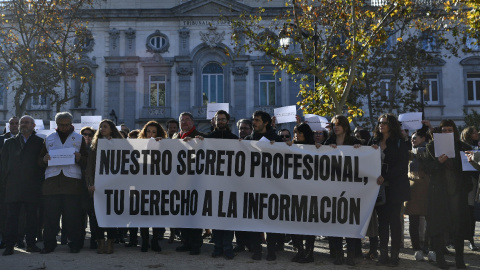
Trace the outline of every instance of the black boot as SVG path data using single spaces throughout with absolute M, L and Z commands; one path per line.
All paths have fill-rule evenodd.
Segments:
M 449 269 L 449 267 L 446 261 L 445 262 L 445 257 L 443 251 L 439 250 L 437 250 L 435 251 L 436 255 L 436 263 L 438 268 L 441 269 Z
M 377 264 L 379 266 L 384 266 L 388 264 L 389 262 L 388 252 L 388 248 L 386 249 L 380 249 L 380 255 L 378 259 Z
M 373 260 L 378 258 L 378 237 L 369 237 L 370 242 L 370 246 L 369 251 L 365 256 L 365 259 L 369 260 Z
M 347 252 L 347 255 L 346 264 L 350 266 L 355 266 L 355 251 L 351 252 Z
M 391 257 L 390 261 L 389 266 L 393 267 L 397 267 L 399 264 L 399 249 L 396 249 L 392 248 L 391 253 Z
M 335 259 L 333 263 L 336 265 L 342 265 L 344 262 L 344 254 L 343 250 L 338 251 L 337 249 L 335 252 Z
M 141 252 L 148 252 L 149 244 L 149 237 L 148 228 L 145 230 L 143 227 L 141 230 L 142 244 L 141 248 Z
M 303 245 L 302 247 L 297 249 L 297 253 L 296 254 L 291 260 L 291 262 L 298 262 L 305 256 L 305 252 L 303 248 Z
M 455 243 L 455 260 L 456 268 L 459 269 L 467 269 L 467 268 L 464 262 L 464 243 L 463 239 L 459 240 L 456 240 Z
M 301 260 L 297 261 L 300 263 L 310 263 L 314 261 L 313 255 L 314 249 L 315 236 L 306 236 L 305 251 L 305 256 L 299 259 Z
M 157 239 L 154 237 L 151 241 L 151 248 L 153 251 L 160 252 L 161 250 L 161 248 L 159 244 L 158 239 Z

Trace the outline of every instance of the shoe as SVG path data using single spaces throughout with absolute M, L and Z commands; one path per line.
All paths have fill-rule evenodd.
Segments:
M 433 251 L 429 251 L 428 255 L 427 255 L 429 263 L 430 262 L 436 262 L 436 253 Z
M 266 260 L 269 261 L 275 261 L 277 258 L 275 253 L 267 253 L 267 255 Z
M 392 267 L 396 267 L 399 266 L 399 259 L 400 261 L 399 257 L 395 257 L 397 258 L 391 258 L 389 262 L 388 266 Z
M 192 255 L 200 255 L 200 249 L 194 249 L 190 250 L 189 254 Z
M 310 263 L 314 262 L 313 253 L 309 253 L 307 256 L 303 257 L 301 257 L 298 261 L 298 263 Z
M 262 253 L 256 252 L 252 255 L 251 259 L 252 258 L 254 260 L 261 260 L 262 258 Z
M 421 250 L 417 250 L 416 252 L 415 250 L 415 254 L 414 256 L 416 261 L 424 261 L 424 256 L 422 251 Z
M 300 262 L 300 260 L 304 257 L 305 253 L 304 255 L 304 250 L 298 250 L 296 254 L 291 260 L 291 262 Z
M 226 251 L 224 257 L 226 258 L 224 259 L 231 260 L 235 257 L 235 254 L 232 252 L 234 251 Z
M 32 245 L 27 246 L 26 251 L 27 252 L 39 252 L 42 250 L 39 247 L 34 244 Z
M 53 249 L 48 248 L 44 248 L 40 250 L 40 253 L 43 254 L 48 254 L 54 251 Z
M 76 248 L 70 248 L 70 253 L 79 253 L 80 251 L 80 249 Z
M 25 249 L 26 245 L 25 247 L 25 244 L 23 240 L 19 240 L 21 241 L 18 241 L 16 246 L 21 249 Z
M 240 246 L 236 246 L 233 250 L 233 252 L 236 252 L 237 253 L 245 251 L 245 247 L 243 246 L 244 247 Z
M 478 251 L 479 250 L 477 246 L 473 243 L 470 243 L 469 245 L 469 249 L 473 251 Z
M 370 251 L 364 255 L 364 259 L 369 260 L 376 260 L 378 257 L 378 252 L 376 251 Z
M 6 247 L 5 250 L 2 255 L 4 256 L 13 255 L 14 251 L 14 248 L 12 247 Z
M 177 252 L 182 252 L 191 251 L 191 248 L 186 246 L 180 246 L 175 249 Z
M 218 251 L 214 251 L 213 253 L 212 251 L 211 257 L 215 258 L 219 257 L 223 255 L 223 252 Z
M 389 264 L 388 250 L 381 250 L 380 253 L 380 255 L 376 264 L 378 266 L 384 266 Z

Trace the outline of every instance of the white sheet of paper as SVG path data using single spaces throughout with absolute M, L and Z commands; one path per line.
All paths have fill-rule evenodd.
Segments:
M 50 121 L 50 130 L 54 130 L 58 127 L 57 126 L 55 121 Z
M 80 130 L 81 132 L 82 127 L 81 123 L 73 123 L 72 125 L 74 126 L 74 130 L 75 132 L 80 134 Z
M 45 129 L 43 120 L 41 119 L 34 119 L 35 121 L 35 130 L 43 130 Z
M 455 156 L 454 140 L 454 136 L 453 133 L 434 133 L 434 139 L 435 145 L 434 143 L 435 149 L 435 157 L 439 157 L 443 154 L 447 155 L 448 158 L 454 158 Z
M 270 142 L 270 140 L 263 136 L 259 141 L 264 142 Z
M 324 117 L 312 114 L 306 114 L 305 117 L 305 122 L 309 125 L 312 130 L 317 131 L 324 130 L 329 123 L 329 121 Z
M 51 159 L 47 162 L 49 166 L 70 165 L 75 163 L 75 157 L 74 152 L 75 154 L 75 148 L 61 148 L 63 149 L 58 149 L 50 150 L 49 153 Z
M 121 126 L 116 126 L 117 130 L 120 131 L 121 131 Z
M 55 132 L 55 130 L 38 130 L 37 132 L 36 130 L 36 135 L 44 139 L 49 135 Z
M 229 103 L 208 103 L 207 106 L 207 111 L 206 118 L 207 120 L 211 120 L 215 115 L 218 110 L 223 110 L 229 113 Z
M 8 122 L 6 124 L 6 132 L 10 132 L 10 126 Z
M 400 114 L 398 119 L 402 124 L 402 129 L 417 130 L 422 128 L 423 124 L 421 123 L 422 119 L 422 113 L 420 112 L 413 112 L 409 113 Z
M 102 116 L 81 116 L 81 123 L 82 127 L 86 127 L 87 126 L 91 127 L 95 129 L 98 129 L 99 125 L 102 120 Z
M 462 164 L 462 170 L 465 171 L 477 171 L 469 162 L 467 157 L 464 151 L 460 151 L 461 158 Z M 474 152 L 476 152 L 475 150 Z
M 296 122 L 296 105 L 290 105 L 292 106 L 288 106 L 277 108 L 274 109 L 274 115 L 278 124 L 292 122 Z

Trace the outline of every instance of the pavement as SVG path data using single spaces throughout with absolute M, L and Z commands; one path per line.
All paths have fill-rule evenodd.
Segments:
M 209 239 L 205 239 L 201 255 L 190 255 L 186 253 L 176 252 L 175 248 L 181 245 L 178 241 L 171 244 L 166 243 L 170 232 L 168 229 L 164 240 L 160 241 L 162 252 L 140 252 L 140 247 L 127 248 L 122 244 L 115 244 L 115 252 L 111 254 L 97 254 L 95 250 L 89 249 L 89 232 L 87 232 L 87 238 L 85 242 L 85 248 L 76 254 L 69 253 L 68 245 L 60 245 L 51 254 L 28 253 L 21 249 L 16 248 L 14 254 L 10 256 L 0 256 L 0 270 L 9 270 L 26 269 L 31 270 L 44 269 L 48 270 L 61 269 L 116 269 L 120 270 L 133 269 L 244 269 L 252 270 L 259 269 L 279 270 L 284 269 L 391 269 L 391 267 L 377 267 L 374 261 L 370 261 L 359 258 L 355 267 L 344 265 L 339 266 L 333 265 L 333 261 L 328 254 L 328 241 L 319 239 L 315 243 L 315 254 L 313 263 L 302 264 L 290 262 L 295 253 L 291 245 L 285 245 L 285 251 L 277 252 L 277 261 L 266 261 L 266 246 L 263 245 L 263 257 L 261 261 L 255 261 L 250 258 L 252 254 L 247 251 L 238 253 L 233 260 L 227 260 L 222 257 L 212 259 L 213 244 L 209 243 Z M 399 269 L 438 269 L 434 264 L 427 261 L 419 262 L 415 261 L 408 233 L 405 230 L 405 242 L 400 254 L 401 259 Z M 465 241 L 465 261 L 469 269 L 480 269 L 480 251 L 472 251 L 467 247 L 469 242 Z M 476 224 L 475 242 L 480 246 L 480 222 Z M 455 269 L 454 256 L 446 256 L 447 261 L 451 265 L 451 269 Z M 408 230 L 408 219 L 405 219 L 405 229 Z M 43 245 L 41 242 L 37 244 L 41 249 Z

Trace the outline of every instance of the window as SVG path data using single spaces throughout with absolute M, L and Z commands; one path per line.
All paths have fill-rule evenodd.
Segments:
M 391 83 L 390 79 L 381 79 L 380 82 L 380 89 L 381 99 L 384 100 L 389 100 L 390 98 L 390 94 L 389 90 L 391 89 Z
M 469 103 L 480 103 L 480 73 L 467 73 L 467 99 Z
M 466 38 L 466 47 L 471 50 L 474 51 L 479 51 L 479 49 L 478 40 L 475 38 L 469 35 Z
M 31 103 L 32 105 L 32 109 L 45 109 L 47 105 L 47 97 L 46 93 L 42 93 L 32 97 Z
M 222 103 L 224 100 L 224 81 L 223 68 L 219 64 L 215 63 L 209 63 L 203 68 L 202 73 L 202 87 L 203 105 L 206 105 L 208 103 Z
M 169 45 L 169 41 L 167 36 L 159 31 L 160 30 L 156 30 L 156 31 L 148 36 L 146 42 L 147 51 L 154 53 L 163 53 L 168 51 Z
M 437 74 L 429 74 L 425 75 L 425 86 L 426 88 L 424 92 L 424 101 L 428 104 L 432 105 L 437 104 L 439 104 L 439 83 Z
M 150 90 L 149 94 L 150 106 L 153 107 L 165 106 L 166 84 L 166 76 L 164 75 L 154 75 L 150 76 Z
M 423 34 L 422 45 L 422 49 L 428 52 L 433 52 L 438 50 L 437 41 L 437 40 L 436 36 L 432 33 L 425 33 Z
M 273 74 L 259 74 L 260 88 L 259 86 L 260 92 L 259 101 L 259 105 L 275 105 L 276 103 L 276 84 L 275 75 Z

